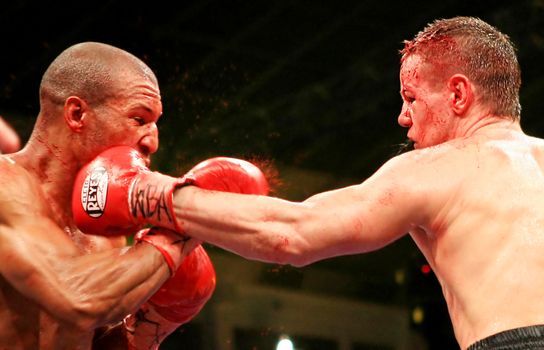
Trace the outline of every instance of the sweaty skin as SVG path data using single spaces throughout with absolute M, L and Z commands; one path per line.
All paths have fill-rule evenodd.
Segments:
M 68 97 L 57 103 L 60 98 L 49 96 L 70 88 L 69 83 L 80 80 L 66 78 L 69 85 L 60 85 L 66 74 L 62 73 L 41 83 L 41 110 L 29 141 L 20 152 L 0 156 L 0 267 L 0 349 L 91 349 L 96 328 L 120 323 L 127 314 L 134 312 L 170 277 L 170 272 L 160 252 L 150 244 L 144 243 L 126 247 L 125 237 L 109 238 L 84 234 L 75 227 L 71 211 L 71 200 L 74 178 L 80 167 L 102 151 L 112 146 L 125 145 L 136 148 L 148 162 L 149 156 L 158 149 L 158 136 L 156 123 L 163 111 L 157 81 L 140 72 L 141 64 L 134 64 L 134 58 L 125 52 L 102 44 L 84 43 L 71 48 L 79 58 L 89 56 L 91 62 L 102 62 L 98 67 L 120 66 L 112 72 L 110 90 L 115 98 L 97 99 L 100 103 L 90 104 L 92 98 L 86 99 L 68 91 Z M 111 332 L 117 336 L 117 345 L 126 342 L 126 333 Z M 76 62 L 71 58 L 66 61 L 70 64 Z M 58 84 L 50 90 L 48 84 Z
M 360 184 L 315 195 L 303 202 L 292 202 L 276 198 L 204 191 L 193 186 L 184 187 L 176 192 L 174 198 L 177 218 L 188 234 L 195 238 L 212 243 L 249 259 L 300 266 L 330 257 L 367 252 L 383 247 L 409 233 L 431 265 L 442 287 L 458 342 L 463 349 L 485 337 L 507 329 L 544 323 L 544 302 L 541 297 L 544 286 L 544 175 L 544 141 L 524 134 L 518 121 L 492 115 L 477 99 L 478 88 L 462 75 L 453 75 L 445 85 L 421 78 L 429 68 L 414 55 L 403 63 L 400 76 L 403 107 L 398 120 L 400 125 L 409 128 L 408 137 L 416 144 L 416 150 L 402 154 L 386 162 L 376 173 Z
M 153 283 L 168 276 L 168 270 L 160 271 L 164 268 L 160 253 L 147 245 L 128 250 L 124 246 L 124 238 L 110 239 L 82 234 L 58 206 L 58 202 L 36 176 L 19 164 L 24 162 L 21 156 L 14 155 L 9 158 L 3 155 L 0 161 L 0 198 L 0 240 L 0 254 L 4 260 L 1 268 L 0 293 L 0 348 L 19 349 L 90 349 L 94 328 L 122 318 L 143 301 L 147 294 L 146 283 Z M 129 269 L 131 265 L 139 264 L 143 259 L 149 264 L 149 270 Z

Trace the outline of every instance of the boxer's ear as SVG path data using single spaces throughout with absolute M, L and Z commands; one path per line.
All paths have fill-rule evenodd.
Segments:
M 461 74 L 455 74 L 449 78 L 448 83 L 448 89 L 450 93 L 450 106 L 454 113 L 459 116 L 464 116 L 466 112 L 473 102 L 474 98 L 473 84 L 465 75 Z
M 88 112 L 88 106 L 86 102 L 82 99 L 76 96 L 71 96 L 66 99 L 64 106 L 64 119 L 66 123 L 71 130 L 75 132 L 81 132 L 84 125 L 86 115 Z

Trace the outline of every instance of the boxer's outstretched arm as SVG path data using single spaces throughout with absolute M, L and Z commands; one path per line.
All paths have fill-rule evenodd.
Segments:
M 319 194 L 301 202 L 292 202 L 276 198 L 206 191 L 193 186 L 187 186 L 177 190 L 174 197 L 174 204 L 177 220 L 190 236 L 216 245 L 250 259 L 301 266 L 315 261 L 334 256 L 359 253 L 377 249 L 404 235 L 422 214 L 420 203 L 422 199 L 417 197 L 417 187 L 411 186 L 418 174 L 407 174 L 403 166 L 406 160 L 394 159 L 382 167 L 377 173 L 361 184 Z

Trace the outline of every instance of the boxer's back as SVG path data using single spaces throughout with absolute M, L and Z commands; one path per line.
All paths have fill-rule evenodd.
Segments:
M 434 174 L 436 187 L 429 195 L 429 222 L 410 233 L 431 263 L 443 288 L 456 334 L 461 345 L 466 346 L 477 340 L 501 331 L 518 327 L 544 323 L 544 304 L 541 300 L 541 294 L 544 289 L 544 206 L 544 142 L 513 131 L 499 136 L 495 135 L 457 140 L 443 146 L 447 151 L 437 157 L 434 165 L 423 165 L 436 170 Z

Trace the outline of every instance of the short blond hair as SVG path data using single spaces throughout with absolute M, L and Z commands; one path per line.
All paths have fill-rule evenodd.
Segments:
M 404 47 L 401 51 L 401 63 L 410 55 L 418 55 L 430 64 L 442 66 L 448 74 L 460 73 L 465 75 L 479 86 L 481 91 L 481 101 L 489 107 L 492 114 L 519 120 L 521 112 L 521 107 L 519 99 L 519 92 L 521 85 L 521 73 L 514 45 L 508 36 L 479 18 L 469 17 L 453 17 L 455 18 L 437 20 L 429 24 L 411 40 L 404 42 Z

